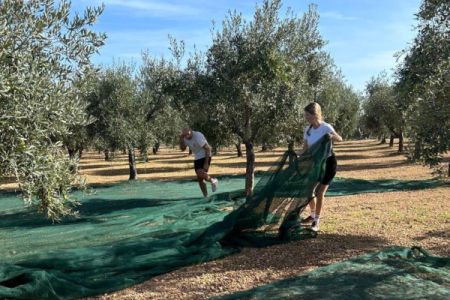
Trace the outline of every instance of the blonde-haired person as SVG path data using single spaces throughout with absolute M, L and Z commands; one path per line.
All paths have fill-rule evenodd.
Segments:
M 338 134 L 336 132 L 332 126 L 322 120 L 322 111 L 320 105 L 315 102 L 311 102 L 304 109 L 306 119 L 310 125 L 305 128 L 304 133 L 304 138 L 303 149 L 296 152 L 299 156 L 305 152 L 312 145 L 319 140 L 325 135 L 329 135 L 332 141 L 338 142 L 342 142 L 342 137 Z M 317 182 L 310 196 L 311 201 L 309 203 L 311 212 L 309 217 L 302 221 L 304 223 L 308 223 L 312 221 L 311 229 L 315 231 L 319 231 L 320 220 L 323 207 L 324 197 L 329 186 L 336 173 L 337 165 L 337 161 L 333 150 L 331 147 L 326 163 L 326 170 L 323 178 L 321 182 Z M 313 199 L 315 191 L 318 186 L 320 187 L 316 192 L 316 197 Z

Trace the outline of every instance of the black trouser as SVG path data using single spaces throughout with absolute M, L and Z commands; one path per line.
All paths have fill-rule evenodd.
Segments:
M 329 185 L 335 176 L 337 171 L 337 162 L 334 152 L 333 155 L 327 158 L 326 163 L 326 167 L 324 176 L 322 180 L 321 184 L 325 185 Z
M 204 169 L 205 159 L 205 157 L 197 160 L 194 160 L 194 167 L 196 174 L 198 169 Z M 209 167 L 211 163 L 211 157 L 209 157 L 208 164 Z

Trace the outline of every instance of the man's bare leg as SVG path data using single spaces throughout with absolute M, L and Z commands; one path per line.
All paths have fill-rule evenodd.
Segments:
M 197 177 L 199 184 L 200 187 L 203 193 L 204 197 L 206 197 L 208 196 L 207 187 L 205 181 L 205 180 L 211 182 L 212 182 L 212 178 L 203 170 L 205 169 L 198 169 L 197 172 Z

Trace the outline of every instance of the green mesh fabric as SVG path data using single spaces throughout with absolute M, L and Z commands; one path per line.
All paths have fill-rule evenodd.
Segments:
M 450 299 L 450 258 L 446 258 L 430 256 L 427 252 L 419 248 L 412 249 L 392 247 L 383 249 L 379 252 L 365 255 L 343 262 L 320 268 L 304 275 L 276 282 L 250 290 L 222 297 L 211 299 L 220 300 L 258 300 L 301 299 L 346 300 L 411 300 L 422 299 L 445 300 Z
M 220 177 L 220 192 L 206 199 L 198 198 L 200 191 L 197 183 L 193 181 L 168 182 L 134 181 L 96 188 L 93 193 L 86 195 L 79 194 L 81 217 L 65 220 L 54 225 L 31 209 L 24 209 L 16 194 L 0 193 L 0 249 L 2 256 L 0 267 L 0 298 L 21 299 L 72 299 L 114 291 L 145 281 L 154 276 L 174 270 L 183 266 L 216 259 L 239 251 L 236 246 L 247 246 L 258 247 L 315 236 L 313 232 L 298 226 L 298 214 L 306 206 L 311 189 L 323 174 L 325 160 L 330 147 L 330 139 L 324 138 L 299 159 L 292 153 L 286 153 L 266 172 L 258 176 L 253 196 L 242 198 L 244 183 L 243 177 Z M 335 190 L 340 195 L 369 191 L 382 191 L 389 183 L 382 183 L 381 188 L 374 182 L 357 181 L 358 186 L 353 186 L 349 180 L 345 189 Z M 408 187 L 418 187 L 412 183 Z M 341 185 L 347 181 L 341 179 Z

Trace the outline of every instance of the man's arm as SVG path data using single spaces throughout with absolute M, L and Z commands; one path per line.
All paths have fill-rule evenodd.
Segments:
M 180 136 L 180 147 L 181 151 L 185 151 L 187 146 L 186 145 L 184 142 L 184 138 L 185 136 L 186 135 L 182 134 Z
M 204 168 L 202 168 L 206 171 L 204 172 L 208 172 L 209 166 L 209 159 L 211 151 L 211 150 L 210 146 L 206 143 L 203 147 L 205 150 L 205 159 Z

